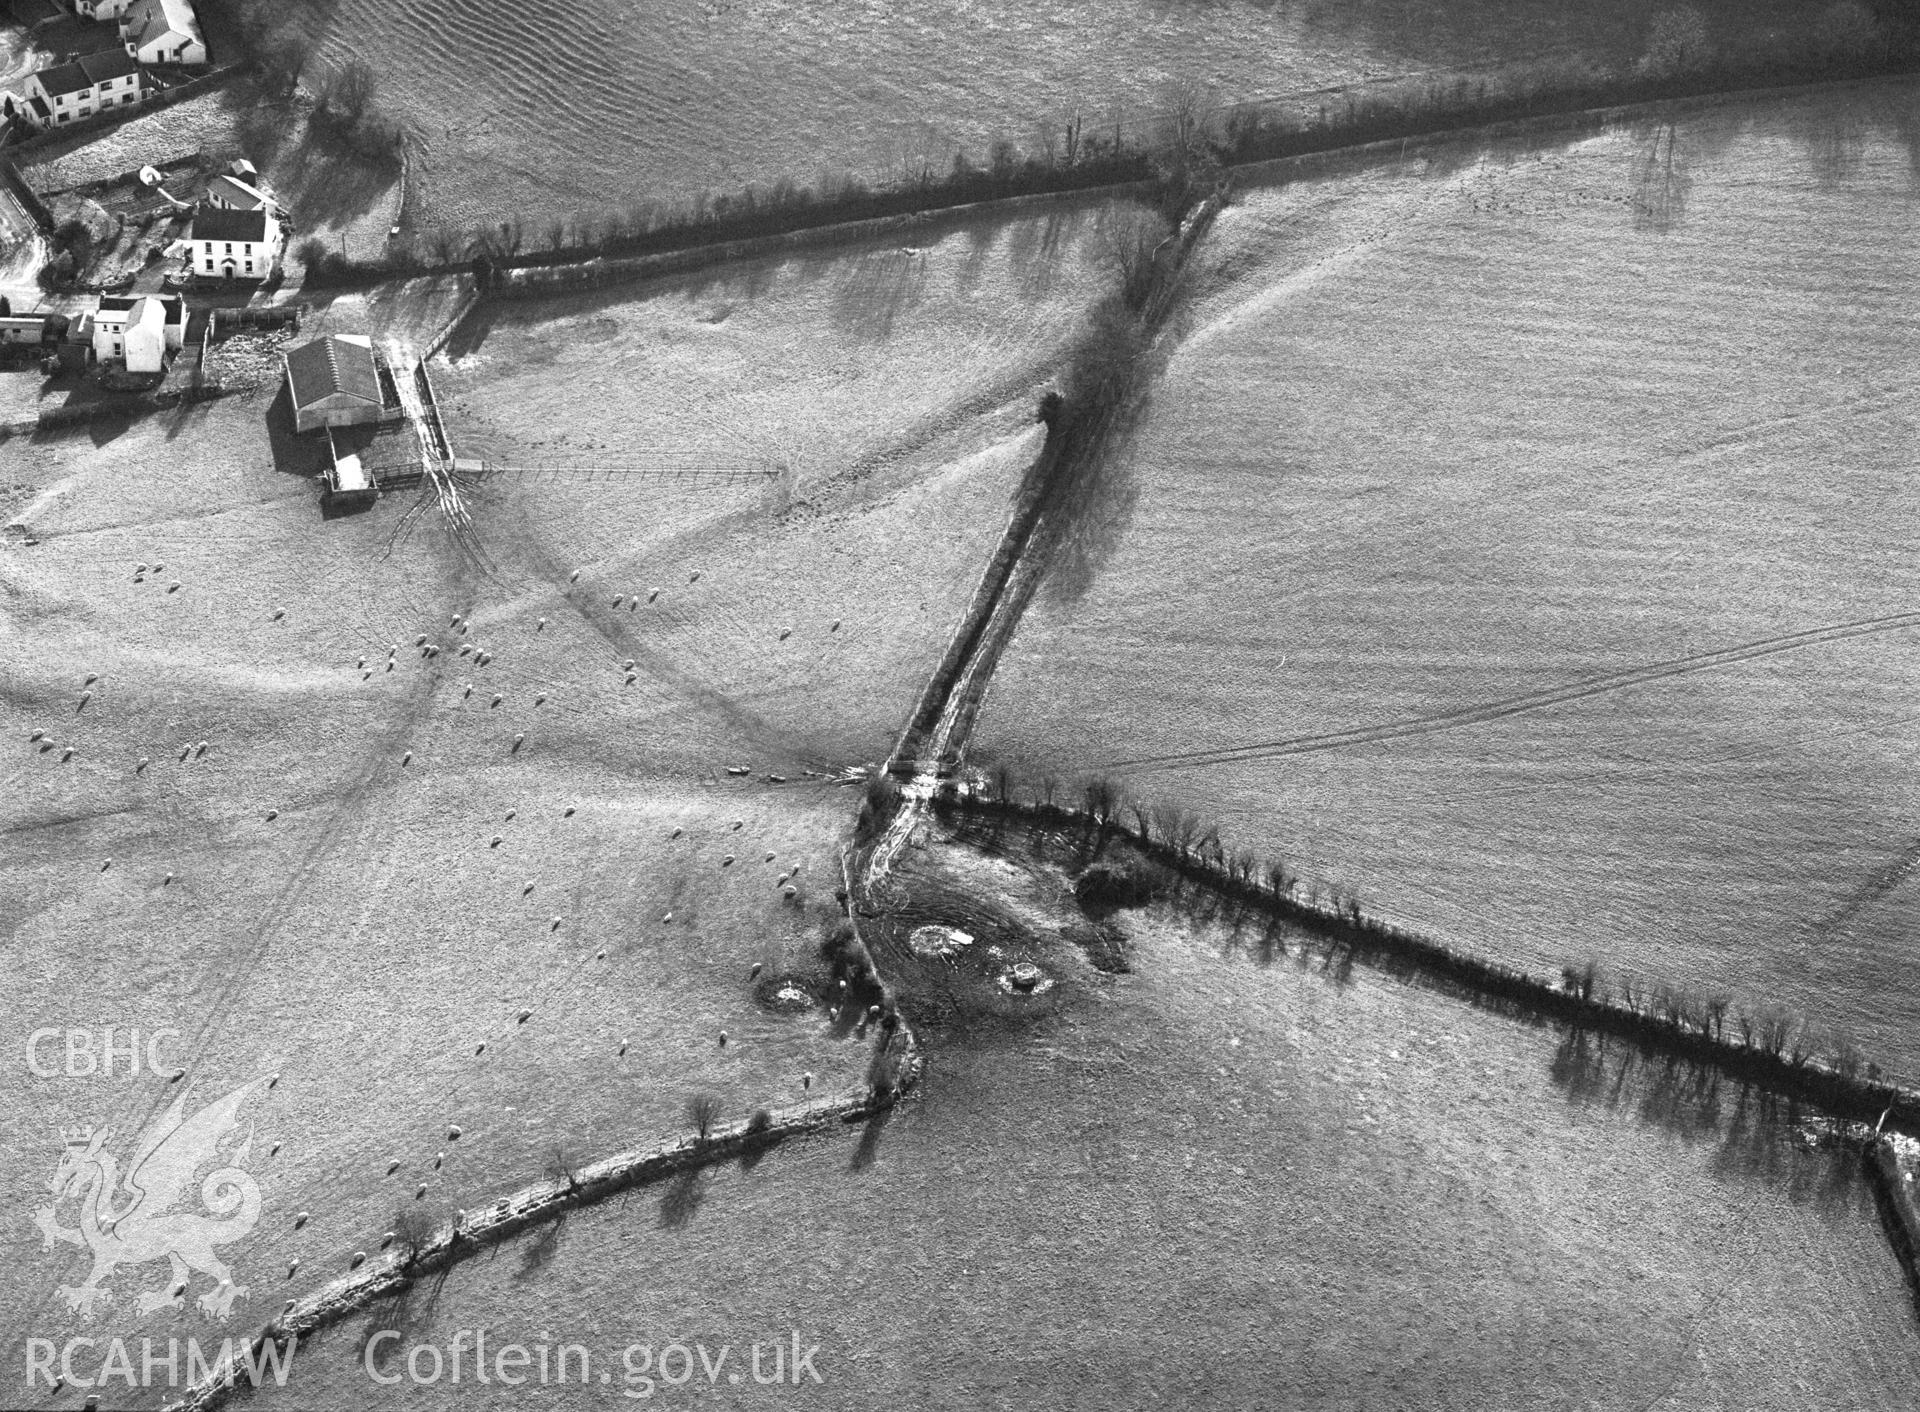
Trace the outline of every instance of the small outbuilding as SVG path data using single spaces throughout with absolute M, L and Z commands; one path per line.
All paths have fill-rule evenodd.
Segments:
M 37 348 L 55 346 L 64 339 L 70 325 L 66 315 L 36 312 L 24 315 L 0 314 L 0 345 L 12 346 L 29 345 Z
M 213 207 L 227 210 L 250 211 L 269 209 L 272 205 L 271 198 L 257 186 L 234 175 L 220 174 L 212 178 L 207 184 L 206 201 Z
M 289 394 L 296 430 L 302 432 L 324 428 L 395 421 L 403 414 L 396 395 L 388 397 L 392 378 L 382 378 L 369 338 L 360 335 L 328 334 L 284 354 Z

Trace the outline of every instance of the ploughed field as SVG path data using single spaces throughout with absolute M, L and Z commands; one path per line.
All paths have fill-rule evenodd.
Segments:
M 1920 654 L 1912 469 L 1915 365 L 1913 84 L 1893 83 L 1536 147 L 1461 148 L 1249 195 L 1222 217 L 1167 372 L 1086 533 L 1002 660 L 976 735 L 976 762 L 1004 762 L 1029 781 L 1108 776 L 1148 804 L 1192 809 L 1236 847 L 1283 857 L 1313 885 L 1353 893 L 1374 913 L 1540 971 L 1595 958 L 1612 971 L 1800 1008 L 1909 1079 L 1920 1076 L 1920 1004 L 1906 927 L 1916 854 L 1913 681 Z
M 563 431 L 652 448 L 654 476 L 502 475 L 473 487 L 474 533 L 458 542 L 405 491 L 358 515 L 321 518 L 312 442 L 293 436 L 273 365 L 256 393 L 36 444 L 11 474 L 0 560 L 8 877 L 0 933 L 11 984 L 0 1017 L 18 1052 L 43 1028 L 42 1076 L 9 1087 L 10 1150 L 0 1180 L 22 1218 L 7 1247 L 19 1278 L 0 1305 L 11 1379 L 29 1338 L 186 1339 L 211 1347 L 342 1272 L 417 1209 L 439 1220 L 586 1160 L 683 1136 L 689 1095 L 711 1089 L 729 1116 L 860 1083 L 868 1050 L 821 1006 L 762 1005 L 749 967 L 827 992 L 815 946 L 840 881 L 838 850 L 858 797 L 840 778 L 883 751 L 952 632 L 1034 446 L 1033 389 L 982 387 L 979 361 L 930 359 L 925 327 L 842 331 L 821 293 L 840 278 L 825 260 L 803 281 L 778 268 L 728 296 L 738 326 L 774 327 L 831 365 L 839 396 L 878 408 L 864 442 L 798 437 L 777 478 L 724 481 L 677 473 L 710 455 L 711 415 L 685 387 L 726 385 L 740 441 L 756 384 L 773 406 L 785 393 L 725 335 L 702 346 L 705 373 L 652 377 L 630 348 L 619 385 L 579 401 L 568 314 L 516 305 L 516 332 L 494 329 L 460 374 L 438 363 L 455 449 L 490 456 Z M 248 1294 L 223 1326 L 195 1305 L 212 1281 L 194 1275 L 183 1308 L 141 1312 L 135 1296 L 166 1287 L 165 1264 L 125 1265 L 107 1280 L 115 1299 L 83 1319 L 58 1292 L 86 1276 L 84 1251 L 42 1245 L 33 1224 L 70 1126 L 95 1124 L 124 1172 L 145 1125 L 182 1094 L 189 1112 L 268 1076 L 238 1114 L 261 1201 L 257 1226 L 221 1249 Z M 1022 315 L 1004 251 L 957 237 L 925 262 L 929 279 L 970 270 L 971 290 L 1040 344 L 1074 323 L 1075 245 L 1060 257 L 1057 297 Z M 419 346 L 448 313 L 448 290 L 415 286 L 318 310 L 299 338 L 334 327 Z M 659 292 L 639 304 L 603 297 L 593 317 L 625 322 L 599 352 L 690 333 L 707 304 Z M 183 1081 L 88 1066 L 106 1027 L 152 1036 Z M 911 421 L 896 362 L 911 370 L 933 420 Z M 63 1032 L 85 1032 L 69 1065 Z
M 514 212 L 537 217 L 788 179 L 811 185 L 823 171 L 883 178 L 924 160 L 943 172 L 957 148 L 982 161 L 996 138 L 1038 152 L 1035 125 L 1081 110 L 1088 131 L 1141 120 L 1170 79 L 1200 79 L 1231 101 L 1575 54 L 1615 63 L 1643 53 L 1653 16 L 1672 7 L 1649 0 L 1616 0 L 1601 7 L 1545 7 L 1522 0 L 1479 0 L 1467 6 L 1278 6 L 1246 0 L 1203 6 L 1154 0 L 1080 0 L 1042 10 L 1010 4 L 929 9 L 877 0 L 826 6 L 795 0 L 668 0 L 638 6 L 613 0 L 433 0 L 406 6 L 383 0 L 342 0 L 319 28 L 318 65 L 362 57 L 380 74 L 384 105 L 417 135 L 409 219 L 424 224 L 470 224 Z M 1811 25 L 1804 8 L 1776 0 L 1760 6 L 1704 6 L 1714 39 Z
M 508 1406 L 531 1391 L 474 1381 L 472 1330 L 485 1328 L 490 1362 L 509 1344 L 584 1347 L 539 1393 L 561 1407 L 600 1407 L 621 1390 L 752 1407 L 778 1394 L 753 1382 L 752 1344 L 771 1375 L 774 1343 L 818 1347 L 810 1395 L 835 1408 L 1191 1405 L 1641 1408 L 1662 1397 L 1698 1410 L 1901 1406 L 1916 1367 L 1906 1286 L 1852 1159 L 1806 1149 L 1729 1085 L 1657 1069 L 1361 972 L 1338 981 L 1290 934 L 1259 963 L 1260 940 L 1158 912 L 1124 917 L 1134 973 L 1100 974 L 1060 942 L 1039 957 L 1060 983 L 1032 1014 L 928 1028 L 934 1059 L 921 1092 L 884 1122 L 641 1190 L 457 1269 L 435 1291 L 370 1310 L 310 1343 L 283 1395 L 293 1407 Z M 1000 866 L 958 859 L 955 869 L 1031 925 L 1065 890 L 1023 896 Z M 426 1379 L 465 1329 L 463 1382 Z

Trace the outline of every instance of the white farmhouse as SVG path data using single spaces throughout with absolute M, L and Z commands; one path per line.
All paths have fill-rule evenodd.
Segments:
M 208 61 L 207 50 L 197 16 L 189 0 L 134 0 L 119 18 L 121 40 L 128 55 L 145 64 L 205 65 Z
M 90 317 L 91 339 L 95 359 L 104 362 L 123 361 L 129 373 L 162 372 L 168 351 L 177 351 L 184 343 L 185 303 L 179 296 L 104 296 Z
M 203 277 L 222 277 L 232 279 L 266 279 L 278 269 L 283 238 L 279 222 L 270 210 L 263 208 L 244 211 L 209 206 L 195 215 L 187 239 L 188 267 L 191 273 Z
M 22 96 L 9 95 L 6 102 L 7 111 L 23 118 L 29 125 L 44 128 L 72 123 L 111 108 L 139 103 L 145 95 L 144 81 L 136 61 L 122 50 L 109 50 L 75 59 L 27 75 Z

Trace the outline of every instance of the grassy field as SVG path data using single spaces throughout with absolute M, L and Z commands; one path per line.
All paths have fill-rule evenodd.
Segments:
M 381 74 L 386 102 L 420 142 L 411 215 L 426 224 L 467 224 L 512 212 L 536 216 L 792 178 L 808 184 L 823 170 L 882 176 L 926 155 L 943 170 L 957 148 L 981 160 L 997 138 L 1034 148 L 1034 127 L 1080 109 L 1089 128 L 1143 117 L 1170 79 L 1199 79 L 1231 101 L 1573 53 L 1620 63 L 1642 54 L 1655 16 L 1672 7 L 1643 0 L 1570 8 L 1507 0 L 1441 7 L 1384 0 L 1357 6 L 1279 6 L 1242 0 L 1204 6 L 1151 0 L 1079 0 L 1041 12 L 1000 3 L 932 14 L 879 0 L 829 7 L 784 0 L 675 0 L 639 7 L 600 0 L 507 5 L 494 0 L 433 0 L 416 6 L 342 0 L 321 28 L 320 67 L 357 56 Z M 1759 6 L 1705 7 L 1719 36 L 1808 26 L 1805 7 L 1772 0 Z
M 690 424 L 679 390 L 725 379 L 736 433 L 752 420 L 751 388 L 765 392 L 755 428 L 791 437 L 787 469 L 772 482 L 500 477 L 475 496 L 476 534 L 461 544 L 393 498 L 367 514 L 324 520 L 272 379 L 254 395 L 36 445 L 8 499 L 0 712 L 10 883 L 0 907 L 0 944 L 13 976 L 0 1021 L 16 1045 L 38 1028 L 175 1028 L 196 1105 L 270 1072 L 280 1079 L 245 1111 L 266 1214 L 229 1252 L 249 1289 L 248 1321 L 337 1273 L 416 1202 L 437 1215 L 504 1193 L 552 1164 L 679 1135 L 689 1092 L 711 1087 L 736 1117 L 756 1105 L 857 1083 L 867 1051 L 816 1011 L 778 1015 L 755 1002 L 748 967 L 808 968 L 838 880 L 837 849 L 856 801 L 827 776 L 880 754 L 953 628 L 1030 447 L 1033 392 L 979 384 L 987 359 L 938 355 L 929 342 L 970 297 L 1020 325 L 1035 360 L 1071 321 L 1077 265 L 1024 311 L 1005 247 L 957 238 L 927 258 L 928 310 L 847 334 L 823 294 L 848 283 L 825 259 L 730 291 L 731 320 L 834 361 L 821 413 L 870 403 L 867 433 L 838 443 L 824 420 L 784 429 L 783 362 L 747 367 L 740 337 L 721 331 L 683 384 L 638 375 L 662 330 L 687 339 L 714 290 L 599 301 L 591 317 L 620 324 L 595 356 L 623 359 L 620 386 L 581 396 L 575 309 L 521 309 L 445 370 L 454 444 L 494 456 L 561 427 L 620 446 Z M 41 1205 L 65 1125 L 107 1123 L 119 1158 L 176 1090 L 156 1080 L 62 1075 L 12 1086 L 1 1186 L 22 1213 Z M 117 1302 L 91 1325 L 68 1313 L 55 1289 L 83 1273 L 71 1249 L 49 1256 L 25 1218 L 3 1240 L 18 1281 L 0 1303 L 13 1368 L 25 1336 L 219 1334 L 196 1310 L 139 1317 L 132 1295 L 164 1278 L 153 1266 L 116 1275 Z M 327 305 L 304 330 L 365 328 L 400 343 L 422 343 L 458 294 L 426 285 Z
M 1727 1090 L 1699 1103 L 1676 1076 L 1645 1072 L 1437 996 L 1356 975 L 1340 983 L 1300 955 L 1262 967 L 1249 954 L 1253 940 L 1154 916 L 1127 919 L 1136 972 L 1102 977 L 1058 945 L 1046 964 L 1063 978 L 1061 1008 L 1038 1019 L 937 1031 L 927 1087 L 884 1125 L 633 1195 L 455 1272 L 432 1293 L 365 1314 L 305 1347 L 283 1400 L 291 1406 L 508 1405 L 514 1392 L 471 1384 L 415 1386 L 405 1379 L 409 1348 L 484 1326 L 492 1348 L 514 1340 L 583 1343 L 613 1383 L 544 1387 L 540 1396 L 569 1409 L 613 1405 L 628 1344 L 732 1346 L 733 1370 L 748 1370 L 748 1344 L 795 1330 L 820 1347 L 813 1398 L 833 1407 L 1133 1407 L 1169 1397 L 1189 1406 L 1639 1409 L 1660 1398 L 1695 1409 L 1896 1408 L 1919 1367 L 1904 1282 L 1848 1161 L 1798 1149 Z M 708 1377 L 697 1362 L 684 1396 L 719 1406 L 760 1406 L 777 1394 Z M 366 1338 L 384 1328 L 404 1334 L 376 1366 L 399 1385 L 375 1386 L 361 1362 Z M 955 871 L 1005 893 L 1005 870 L 961 861 Z M 1031 916 L 1047 900 L 1014 896 Z
M 1920 1002 L 1897 909 L 1916 845 L 1910 756 L 1916 584 L 1907 556 L 1916 320 L 1903 292 L 1914 276 L 1912 86 L 1895 83 L 1828 99 L 1743 108 L 1539 150 L 1447 151 L 1387 168 L 1254 195 L 1228 213 L 1149 421 L 1083 548 L 1022 627 L 982 715 L 978 754 L 1033 777 L 1112 774 L 1140 797 L 1195 809 L 1236 845 L 1285 855 L 1305 872 L 1448 941 L 1547 969 L 1592 956 L 1622 971 L 1799 1006 L 1910 1077 L 1920 1074 Z

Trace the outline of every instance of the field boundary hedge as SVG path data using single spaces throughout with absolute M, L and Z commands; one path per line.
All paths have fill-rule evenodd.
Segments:
M 958 158 L 951 173 L 874 187 L 852 180 L 838 192 L 820 195 L 784 184 L 701 201 L 655 225 L 530 253 L 519 248 L 524 230 L 508 248 L 495 248 L 495 226 L 469 232 L 464 243 L 446 233 L 436 261 L 404 249 L 361 263 L 327 256 L 306 272 L 312 287 L 363 287 L 402 277 L 473 272 L 489 287 L 509 271 L 587 267 L 645 257 L 686 257 L 691 263 L 641 267 L 616 277 L 585 275 L 571 286 L 581 288 L 779 250 L 778 238 L 808 233 L 816 240 L 857 239 L 894 221 L 951 212 L 973 214 L 1068 195 L 1123 196 L 1153 185 L 1165 156 L 1159 145 L 1128 146 L 1117 132 L 1103 143 L 1097 133 L 1086 140 L 1085 155 L 1069 162 L 1009 159 L 986 169 Z M 1225 130 L 1206 134 L 1218 162 L 1238 178 L 1268 183 L 1307 159 L 1332 160 L 1413 144 L 1601 126 L 1691 109 L 1868 85 L 1920 72 L 1919 42 L 1876 59 L 1735 61 L 1678 74 L 1617 76 L 1584 70 L 1565 82 L 1538 81 L 1498 93 L 1457 82 L 1450 96 L 1423 89 L 1404 98 L 1350 95 L 1346 114 L 1305 125 L 1288 120 L 1301 96 L 1264 99 L 1228 106 Z M 689 253 L 710 249 L 724 252 L 698 258 Z
M 756 1113 L 745 1119 L 715 1127 L 706 1137 L 686 1137 L 658 1147 L 620 1152 L 584 1166 L 570 1175 L 525 1186 L 475 1213 L 461 1212 L 406 1251 L 394 1251 L 328 1283 L 267 1323 L 251 1339 L 237 1340 L 232 1354 L 217 1364 L 206 1380 L 188 1389 L 163 1412 L 212 1412 L 247 1384 L 242 1372 L 249 1363 L 256 1368 L 269 1345 L 292 1357 L 300 1337 L 317 1333 L 363 1309 L 380 1297 L 400 1295 L 424 1275 L 438 1274 L 534 1226 L 628 1190 L 685 1171 L 738 1158 L 801 1135 L 877 1117 L 915 1087 L 924 1065 L 912 1031 L 903 1022 L 895 1033 L 901 1057 L 893 1085 Z
M 1286 184 L 1302 167 L 1315 168 L 1355 159 L 1392 158 L 1465 138 L 1499 141 L 1564 132 L 1601 131 L 1637 120 L 1712 110 L 1745 102 L 1804 97 L 1820 92 L 1843 91 L 1873 87 L 1910 74 L 1890 73 L 1812 83 L 1709 90 L 1700 93 L 1599 106 L 1546 110 L 1527 116 L 1500 118 L 1469 126 L 1448 128 L 1425 133 L 1392 134 L 1359 143 L 1267 157 L 1233 164 L 1234 177 L 1251 185 Z
M 1468 995 L 1492 999 L 1540 1018 L 1564 1022 L 1575 1028 L 1617 1034 L 1653 1049 L 1716 1067 L 1788 1098 L 1798 1099 L 1850 1121 L 1920 1136 L 1920 1091 L 1884 1080 L 1847 1073 L 1803 1051 L 1789 1054 L 1738 1041 L 1599 994 L 1586 994 L 1566 984 L 1454 948 L 1438 940 L 1366 914 L 1356 899 L 1330 905 L 1236 875 L 1225 860 L 1152 838 L 1144 826 L 1117 817 L 1055 804 L 984 798 L 950 784 L 935 800 L 935 810 L 947 816 L 1014 819 L 1045 829 L 1120 840 L 1148 862 L 1234 902 L 1306 929 L 1391 973 L 1412 972 Z

